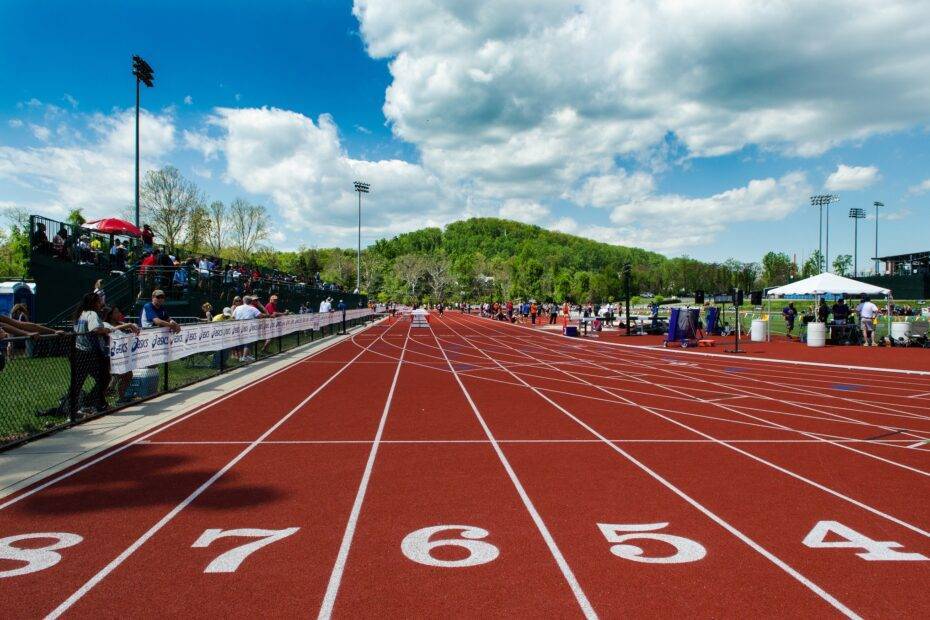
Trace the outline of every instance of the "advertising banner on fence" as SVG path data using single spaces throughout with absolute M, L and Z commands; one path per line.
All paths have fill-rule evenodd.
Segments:
M 167 328 L 145 329 L 138 336 L 120 332 L 110 335 L 111 373 L 118 374 L 180 359 L 193 354 L 217 351 L 290 334 L 299 331 L 304 331 L 342 322 L 342 315 L 339 311 L 334 313 L 288 315 L 272 318 L 184 325 L 179 332 L 173 333 Z M 369 309 L 346 310 L 346 319 L 350 320 L 370 314 Z

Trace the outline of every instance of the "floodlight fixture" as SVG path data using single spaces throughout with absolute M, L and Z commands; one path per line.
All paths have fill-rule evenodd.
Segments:
M 361 193 L 370 193 L 370 186 L 368 183 L 360 181 L 354 181 L 354 188 L 358 195 L 358 226 L 357 249 L 357 281 L 355 290 L 356 294 L 360 294 L 360 261 L 361 239 Z
M 849 211 L 849 217 L 854 220 L 854 264 L 853 275 L 855 278 L 858 274 L 858 236 L 857 238 L 858 230 L 858 220 L 866 218 L 866 211 L 861 208 L 851 208 Z
M 879 275 L 878 245 L 878 225 L 879 215 L 878 213 L 879 207 L 885 207 L 884 203 L 876 201 L 872 203 L 875 208 L 875 245 L 874 249 L 875 271 L 875 275 Z
M 828 259 L 829 251 L 829 205 L 839 201 L 839 196 L 832 194 L 822 194 L 809 197 L 811 205 L 819 208 L 820 214 L 820 226 L 818 244 L 818 254 L 820 255 L 822 263 L 820 266 L 821 272 L 827 271 L 829 263 Z M 826 256 L 824 253 L 822 244 L 824 236 L 824 220 L 823 215 L 824 211 L 824 207 L 827 207 L 826 232 Z
M 132 55 L 132 73 L 136 78 L 136 86 L 135 161 L 135 226 L 140 227 L 140 151 L 139 146 L 140 142 L 139 135 L 140 109 L 140 84 L 143 83 L 149 88 L 153 87 L 154 72 L 151 66 L 143 59 L 137 55 Z

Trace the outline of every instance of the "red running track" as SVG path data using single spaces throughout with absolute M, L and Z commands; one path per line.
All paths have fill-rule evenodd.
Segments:
M 448 312 L 420 330 L 401 320 L 377 324 L 288 368 L 0 503 L 0 588 L 4 617 L 190 616 L 483 617 L 494 616 L 917 617 L 930 605 L 930 405 L 930 377 L 872 373 L 609 346 Z

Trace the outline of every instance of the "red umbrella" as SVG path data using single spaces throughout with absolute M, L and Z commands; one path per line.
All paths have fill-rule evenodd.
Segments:
M 107 234 L 122 235 L 126 235 L 138 237 L 141 235 L 141 230 L 130 222 L 117 218 L 105 218 L 88 222 L 83 225 L 84 228 Z

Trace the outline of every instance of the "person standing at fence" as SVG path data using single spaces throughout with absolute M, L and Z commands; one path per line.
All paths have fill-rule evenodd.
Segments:
M 259 318 L 263 315 L 262 311 L 253 304 L 253 297 L 249 295 L 243 296 L 243 303 L 236 308 L 233 314 L 234 320 L 250 320 Z M 255 360 L 254 356 L 249 355 L 249 346 L 243 346 L 240 358 L 241 362 L 250 362 Z
M 79 404 L 81 411 L 102 412 L 108 408 L 105 395 L 109 382 L 109 358 L 106 352 L 105 337 L 113 331 L 104 325 L 98 314 L 103 305 L 98 295 L 92 292 L 84 295 L 75 316 L 74 331 L 76 335 L 70 390 L 70 402 Z M 88 376 L 93 377 L 94 385 L 84 404 L 78 402 L 83 394 L 83 385 Z
M 109 337 L 103 337 L 107 342 L 107 346 L 104 351 L 107 361 L 110 380 L 107 392 L 115 391 L 118 398 L 116 404 L 121 405 L 126 404 L 132 400 L 126 398 L 126 393 L 133 376 L 132 371 L 114 375 L 110 370 L 109 363 Z M 122 331 L 135 334 L 139 333 L 139 327 L 133 324 L 125 322 L 125 317 L 117 306 L 103 308 L 100 313 L 104 327 L 111 331 Z
M 181 328 L 170 316 L 165 305 L 165 292 L 159 289 L 153 290 L 151 301 L 143 306 L 142 312 L 140 316 L 140 324 L 143 329 L 155 327 L 166 327 L 175 332 L 179 332 Z

